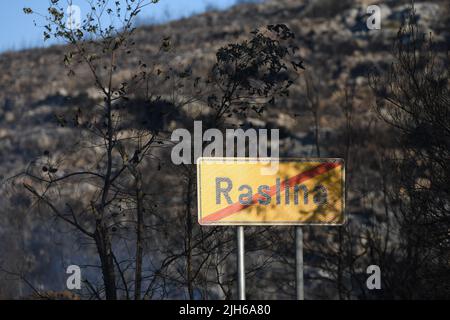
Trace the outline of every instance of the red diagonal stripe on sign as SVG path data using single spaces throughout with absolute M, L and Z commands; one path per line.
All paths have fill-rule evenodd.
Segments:
M 335 168 L 339 167 L 342 163 L 334 162 L 327 162 L 319 165 L 309 170 L 303 172 L 291 178 L 280 183 L 280 193 L 284 191 L 286 187 L 286 184 L 290 186 L 293 185 L 298 184 L 322 174 L 323 174 Z M 252 198 L 251 204 L 245 205 L 241 204 L 238 202 L 232 204 L 209 215 L 202 219 L 202 223 L 215 222 L 230 216 L 233 214 L 238 212 L 257 203 L 259 199 L 265 199 L 265 197 L 259 194 L 255 194 Z M 276 185 L 270 187 L 269 191 L 267 193 L 271 196 L 276 195 Z

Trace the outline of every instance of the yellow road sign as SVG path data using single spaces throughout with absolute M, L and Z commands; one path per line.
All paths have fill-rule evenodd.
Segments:
M 240 158 L 199 158 L 197 163 L 198 213 L 198 220 L 201 225 L 308 225 L 312 224 L 331 225 L 340 225 L 344 223 L 344 210 L 345 172 L 343 159 L 330 158 L 326 159 L 306 159 L 296 158 L 274 159 Z M 275 165 L 278 170 L 266 170 Z

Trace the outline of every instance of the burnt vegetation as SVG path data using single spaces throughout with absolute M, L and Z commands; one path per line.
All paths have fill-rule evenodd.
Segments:
M 224 15 L 239 11 L 255 18 L 245 27 L 230 27 L 217 43 L 210 39 L 218 30 L 203 30 L 221 13 L 213 12 L 161 26 L 135 28 L 135 19 L 156 1 L 94 1 L 79 30 L 71 30 L 65 23 L 65 8 L 54 0 L 47 13 L 39 16 L 45 24 L 44 37 L 64 40 L 67 45 L 0 56 L 0 64 L 17 68 L 20 61 L 59 61 L 65 68 L 49 69 L 46 77 L 35 65 L 36 79 L 16 81 L 7 70 L 0 85 L 5 103 L 0 118 L 7 129 L 0 129 L 0 156 L 6 170 L 0 172 L 0 240 L 0 297 L 55 299 L 231 299 L 236 296 L 235 231 L 232 227 L 201 227 L 197 222 L 196 165 L 174 165 L 170 158 L 172 130 L 181 127 L 192 130 L 194 120 L 202 120 L 204 128 L 280 128 L 281 156 L 342 157 L 346 163 L 346 224 L 341 227 L 304 227 L 306 298 L 373 299 L 449 298 L 450 228 L 449 161 L 450 133 L 449 60 L 441 41 L 423 31 L 412 6 L 399 26 L 394 23 L 397 33 L 387 63 L 384 58 L 364 62 L 358 53 L 353 58 L 360 62 L 347 66 L 347 55 L 365 50 L 360 39 L 327 41 L 328 31 L 302 30 L 302 19 L 312 24 L 334 15 L 326 1 L 297 5 L 287 1 L 288 10 L 264 4 L 245 3 Z M 294 298 L 295 251 L 293 227 L 250 227 L 246 229 L 248 298 Z M 65 292 L 65 265 L 79 264 L 83 272 L 82 290 Z M 382 290 L 368 290 L 366 267 L 375 264 L 381 267 Z M 195 34 L 182 34 L 176 26 L 201 25 L 199 52 L 190 46 Z M 354 1 L 345 1 L 335 7 L 343 16 L 350 15 Z M 272 14 L 292 23 L 270 23 Z M 326 48 L 332 46 L 335 57 L 319 55 Z M 105 24 L 111 18 L 120 18 L 121 27 Z M 302 16 L 298 25 L 290 13 Z M 23 13 L 36 14 L 29 7 Z

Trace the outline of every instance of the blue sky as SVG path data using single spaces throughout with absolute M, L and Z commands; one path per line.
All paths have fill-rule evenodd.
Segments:
M 50 0 L 0 0 L 0 52 L 7 50 L 16 50 L 24 48 L 35 47 L 44 45 L 41 28 L 34 26 L 33 20 L 36 18 L 31 15 L 26 15 L 22 12 L 24 7 L 29 7 L 38 12 L 45 13 Z M 160 21 L 167 20 L 167 17 L 174 19 L 205 11 L 209 7 L 213 6 L 215 8 L 222 9 L 234 4 L 237 0 L 160 0 L 160 2 L 151 6 L 145 8 L 141 14 L 141 20 L 148 21 Z M 73 3 L 80 6 L 82 12 L 88 8 L 86 0 L 73 0 Z M 63 3 L 68 0 L 60 0 Z

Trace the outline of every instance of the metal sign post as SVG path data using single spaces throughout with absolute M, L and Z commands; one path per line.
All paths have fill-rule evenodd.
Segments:
M 303 253 L 303 232 L 301 227 L 297 226 L 295 229 L 296 235 L 295 233 L 296 255 L 296 290 L 297 300 L 304 300 L 304 276 Z
M 344 224 L 345 194 L 345 167 L 343 158 L 234 158 L 230 157 L 212 158 L 199 157 L 197 161 L 198 221 L 201 226 L 237 226 L 237 256 L 238 296 L 239 300 L 245 300 L 244 230 L 244 226 L 260 226 L 295 225 L 296 275 L 296 295 L 298 300 L 304 300 L 303 234 L 301 225 L 330 225 L 338 226 Z M 267 161 L 261 160 L 268 160 L 278 170 L 268 171 Z
M 237 259 L 238 281 L 238 294 L 239 300 L 244 300 L 246 299 L 245 294 L 245 265 L 244 254 L 245 250 L 244 243 L 244 227 L 242 226 L 238 226 L 237 229 Z

